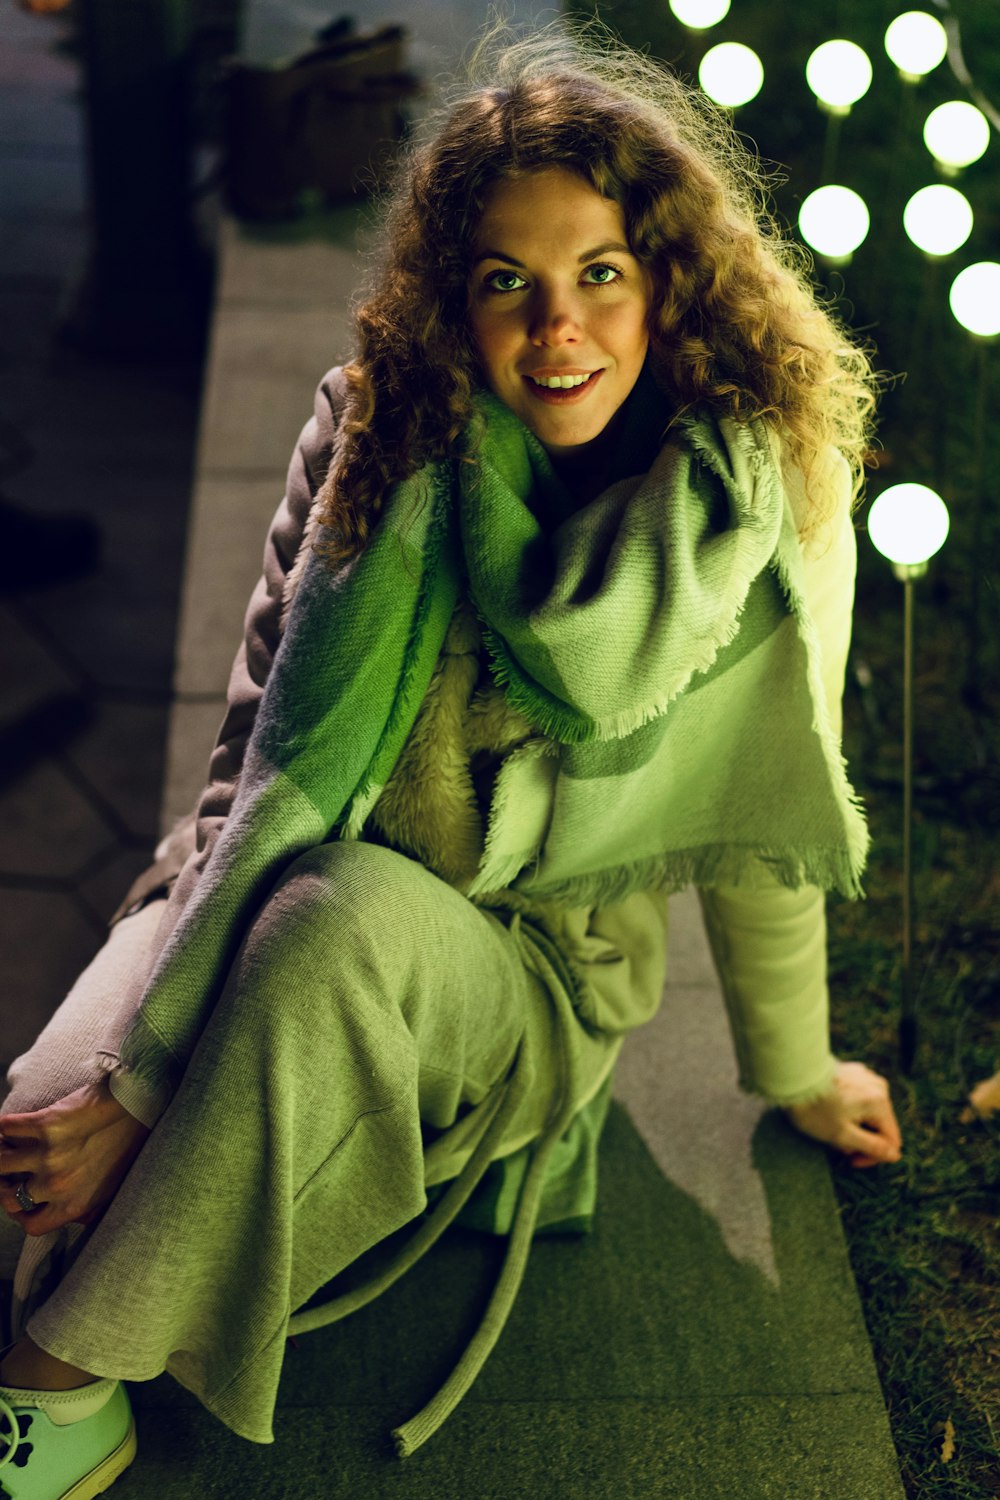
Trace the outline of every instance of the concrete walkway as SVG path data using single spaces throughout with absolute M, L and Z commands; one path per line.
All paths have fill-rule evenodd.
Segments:
M 344 1500 L 412 1494 L 480 1500 L 525 1495 L 594 1500 L 612 1496 L 805 1500 L 896 1500 L 902 1493 L 884 1406 L 847 1257 L 824 1153 L 735 1088 L 736 1065 L 695 897 L 687 892 L 672 901 L 671 972 L 660 1016 L 626 1045 L 618 1071 L 609 1149 L 636 1174 L 606 1181 L 607 1217 L 600 1222 L 609 1289 L 590 1321 L 571 1300 L 579 1258 L 593 1252 L 550 1241 L 535 1248 L 524 1291 L 524 1314 L 512 1321 L 477 1388 L 410 1469 L 387 1460 L 375 1440 L 395 1362 L 409 1358 L 392 1345 L 392 1309 L 305 1337 L 286 1365 L 273 1448 L 252 1447 L 223 1430 L 166 1376 L 134 1391 L 140 1434 L 140 1458 L 114 1492 L 138 1500 L 264 1494 Z M 262 537 L 283 490 L 286 465 L 321 373 L 349 351 L 347 303 L 357 282 L 363 215 L 350 208 L 263 232 L 222 220 L 216 309 L 204 388 L 177 644 L 161 827 L 188 809 L 203 780 L 246 599 L 258 575 Z M 426 75 L 448 66 L 480 17 L 471 0 L 422 10 L 414 0 L 391 11 L 414 32 L 413 61 Z M 321 5 L 251 0 L 247 14 L 247 46 L 279 53 L 296 50 L 285 23 L 329 20 Z M 647 1235 L 655 1223 L 658 1237 L 649 1247 L 647 1283 L 622 1303 L 613 1289 L 616 1235 Z M 449 1325 L 450 1257 L 471 1252 L 448 1247 L 404 1296 L 426 1300 L 433 1323 Z M 610 1437 L 631 1420 L 657 1433 L 657 1459 L 633 1470 Z M 642 1389 L 617 1386 L 613 1373 L 638 1346 L 645 1350 Z M 530 1337 L 539 1375 L 525 1390 L 523 1339 Z M 552 1447 L 526 1439 L 531 1423 L 552 1429 Z M 571 1469 L 552 1472 L 550 1453 L 576 1453 Z M 544 1373 L 551 1361 L 562 1380 L 550 1391 Z M 335 1438 L 353 1458 L 338 1467 Z M 369 4 L 352 8 L 363 25 Z

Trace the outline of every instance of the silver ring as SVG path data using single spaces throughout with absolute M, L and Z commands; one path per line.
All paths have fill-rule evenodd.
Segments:
M 15 1197 L 22 1210 L 26 1211 L 30 1211 L 38 1206 L 33 1199 L 25 1183 L 20 1181 L 15 1191 Z

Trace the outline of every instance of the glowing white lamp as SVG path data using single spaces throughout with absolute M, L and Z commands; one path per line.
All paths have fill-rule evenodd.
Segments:
M 843 265 L 847 264 L 868 233 L 870 222 L 869 212 L 863 199 L 854 191 L 841 185 L 829 184 L 815 190 L 806 197 L 801 206 L 798 220 L 800 233 L 808 245 L 830 264 Z
M 872 80 L 872 64 L 862 48 L 847 40 L 831 40 L 817 47 L 810 56 L 806 65 L 806 77 L 808 85 L 822 106 L 831 112 L 846 115 L 852 106 L 867 92 Z
M 898 568 L 926 570 L 927 561 L 943 547 L 949 531 L 949 514 L 946 504 L 937 493 L 926 486 L 914 483 L 904 483 L 889 487 L 876 498 L 868 513 L 868 533 L 875 548 Z
M 729 12 L 731 0 L 670 0 L 670 9 L 678 20 L 687 27 L 697 30 L 707 29 L 721 21 Z
M 973 211 L 967 198 L 955 188 L 940 183 L 921 189 L 908 200 L 903 213 L 904 230 L 911 241 L 928 256 L 941 257 L 951 254 L 965 243 L 971 233 L 973 225 Z
M 923 11 L 908 11 L 893 20 L 886 31 L 884 41 L 886 52 L 906 81 L 915 82 L 937 67 L 947 53 L 947 35 L 943 26 L 937 18 Z
M 969 332 L 981 339 L 991 339 L 1000 335 L 1000 263 L 985 261 L 967 267 L 957 275 L 952 284 L 949 295 L 949 303 L 956 320 Z
M 756 97 L 762 87 L 764 74 L 762 62 L 751 48 L 737 42 L 725 42 L 712 47 L 705 54 L 699 67 L 699 82 L 704 92 L 718 104 L 734 108 L 744 104 Z
M 974 105 L 961 101 L 951 101 L 938 106 L 929 115 L 924 125 L 923 136 L 926 147 L 946 173 L 954 175 L 961 169 L 980 159 L 986 151 L 990 137 L 990 127 L 986 116 Z

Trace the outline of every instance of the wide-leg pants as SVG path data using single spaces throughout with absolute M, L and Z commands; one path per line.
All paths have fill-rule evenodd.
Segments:
M 143 1381 L 167 1370 L 235 1432 L 255 1442 L 272 1442 L 272 1419 L 290 1313 L 357 1257 L 420 1214 L 426 1205 L 424 1152 L 491 1104 L 519 1046 L 532 1083 L 504 1133 L 507 1144 L 540 1134 L 549 1118 L 559 1042 L 551 991 L 522 932 L 472 903 L 415 861 L 379 845 L 339 841 L 297 858 L 277 884 L 242 944 L 176 1092 L 101 1219 L 64 1239 L 62 1271 L 39 1305 L 26 1304 L 26 1329 L 43 1350 L 96 1374 Z M 29 1051 L 10 1066 L 4 1112 L 38 1109 L 101 1075 L 100 1049 L 114 1050 L 130 1019 L 113 1000 L 130 965 L 141 963 L 158 916 L 155 903 L 122 921 Z M 611 1040 L 580 1029 L 575 1041 L 582 1086 L 607 1073 Z M 41 1238 L 26 1237 L 22 1258 L 38 1257 Z

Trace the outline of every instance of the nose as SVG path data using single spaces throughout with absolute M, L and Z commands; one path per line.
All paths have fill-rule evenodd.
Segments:
M 580 327 L 569 298 L 564 293 L 556 290 L 546 291 L 540 287 L 533 302 L 529 327 L 529 340 L 537 347 L 558 347 L 564 344 L 578 341 L 581 335 Z

